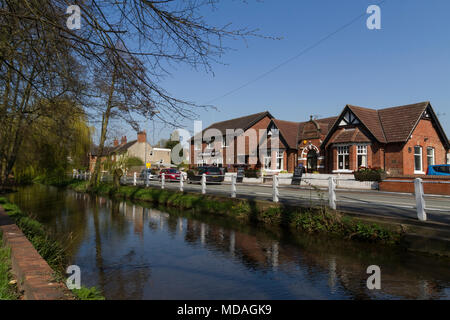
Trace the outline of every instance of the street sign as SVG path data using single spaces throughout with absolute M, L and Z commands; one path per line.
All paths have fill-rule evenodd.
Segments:
M 146 168 L 149 169 L 151 168 L 151 163 L 147 162 L 149 163 L 146 163 Z

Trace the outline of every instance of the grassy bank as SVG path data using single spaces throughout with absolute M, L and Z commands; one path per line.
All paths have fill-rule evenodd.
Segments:
M 55 279 L 65 283 L 65 269 L 68 263 L 68 260 L 63 247 L 59 241 L 56 241 L 41 223 L 22 212 L 19 207 L 11 203 L 5 198 L 0 198 L 0 204 L 5 210 L 5 211 L 14 221 L 41 256 L 49 265 L 55 273 L 54 275 Z M 80 299 L 98 300 L 104 298 L 96 288 L 87 288 L 83 287 L 78 290 L 72 290 L 76 297 Z
M 10 252 L 9 248 L 3 247 L 1 230 L 0 232 L 0 300 L 15 300 L 19 298 L 19 296 L 16 285 L 13 281 L 13 277 L 11 273 L 11 267 Z
M 156 205 L 179 208 L 185 210 L 192 210 L 203 213 L 225 216 L 247 222 L 254 222 L 274 226 L 288 227 L 310 233 L 325 233 L 349 239 L 388 244 L 397 244 L 402 234 L 396 230 L 389 230 L 374 223 L 367 223 L 344 215 L 337 211 L 333 211 L 325 207 L 313 207 L 309 208 L 295 207 L 289 207 L 265 201 L 241 199 L 234 199 L 216 196 L 166 190 L 129 186 L 122 186 L 116 190 L 111 184 L 102 183 L 97 187 L 88 190 L 88 183 L 84 181 L 75 181 L 67 186 L 78 192 L 89 192 L 119 198 L 150 202 Z

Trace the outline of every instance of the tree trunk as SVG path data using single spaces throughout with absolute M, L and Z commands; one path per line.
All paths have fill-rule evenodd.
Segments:
M 99 185 L 101 162 L 102 157 L 104 154 L 104 146 L 106 139 L 108 125 L 112 107 L 112 102 L 113 96 L 115 89 L 115 81 L 116 69 L 114 69 L 108 100 L 106 109 L 103 115 L 102 120 L 102 126 L 99 146 L 97 159 L 95 164 L 93 173 L 89 184 L 89 188 Z

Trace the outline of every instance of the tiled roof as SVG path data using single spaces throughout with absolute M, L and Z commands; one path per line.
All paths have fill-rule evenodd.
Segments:
M 423 113 L 429 104 L 429 102 L 422 102 L 422 103 L 382 109 L 378 111 L 380 120 L 382 123 L 387 142 L 402 142 L 406 141 Z
M 328 143 L 337 143 L 358 142 L 370 142 L 371 140 L 358 128 L 354 128 L 350 129 L 344 129 L 337 131 L 336 130 Z
M 113 148 L 110 152 L 110 154 L 115 153 L 119 153 L 127 151 L 129 148 L 137 142 L 137 140 L 133 140 L 125 144 L 117 146 L 118 147 Z
M 280 131 L 281 136 L 283 137 L 288 145 L 289 148 L 296 149 L 297 147 L 298 137 L 300 130 L 300 124 L 302 123 L 273 119 L 273 123 L 274 122 L 276 126 Z
M 447 140 L 446 136 L 433 112 L 429 102 L 422 102 L 420 103 L 387 108 L 377 110 L 350 105 L 347 105 L 346 108 L 350 109 L 354 114 L 373 136 L 377 140 L 382 143 L 406 142 L 412 132 L 419 121 L 422 115 L 428 106 L 430 106 L 431 113 L 433 113 L 433 117 L 437 123 L 439 133 L 445 142 Z M 337 138 L 329 134 L 325 140 L 328 145 L 330 137 Z M 334 123 L 333 127 L 337 127 L 339 118 Z
M 387 142 L 384 134 L 382 125 L 379 118 L 378 112 L 377 110 L 360 107 L 349 105 L 348 106 L 350 109 L 359 119 L 367 128 L 379 142 L 385 143 Z

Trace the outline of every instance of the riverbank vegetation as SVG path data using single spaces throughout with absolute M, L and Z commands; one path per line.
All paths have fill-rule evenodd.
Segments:
M 19 298 L 19 292 L 18 294 L 16 283 L 10 271 L 11 269 L 10 251 L 9 248 L 3 247 L 1 230 L 0 233 L 0 300 L 15 300 Z
M 232 199 L 215 196 L 150 188 L 145 188 L 134 186 L 125 186 L 115 187 L 111 184 L 103 183 L 91 189 L 86 181 L 74 181 L 67 186 L 78 192 L 90 192 L 120 198 L 150 202 L 154 204 L 188 210 L 193 210 L 204 213 L 230 217 L 243 221 L 261 223 L 269 225 L 293 228 L 310 233 L 326 233 L 349 239 L 388 244 L 397 244 L 402 234 L 395 230 L 389 230 L 377 224 L 361 221 L 325 207 L 320 206 L 307 208 L 299 207 L 290 207 L 263 201 L 259 201 L 244 199 Z
M 49 265 L 55 273 L 55 279 L 64 283 L 66 278 L 65 271 L 68 261 L 63 245 L 58 241 L 47 231 L 43 225 L 36 220 L 22 212 L 19 207 L 11 203 L 5 198 L 0 198 L 0 204 L 4 209 L 7 214 L 11 217 L 27 238 L 42 257 Z M 79 299 L 98 300 L 103 300 L 104 298 L 97 288 L 87 288 L 83 287 L 79 290 L 73 290 L 74 295 Z

